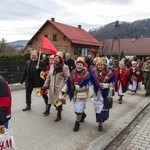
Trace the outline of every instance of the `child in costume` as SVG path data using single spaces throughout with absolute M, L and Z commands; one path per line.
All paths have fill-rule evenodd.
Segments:
M 124 61 L 120 61 L 119 63 L 119 67 L 115 69 L 114 74 L 116 82 L 115 87 L 115 91 L 118 93 L 119 99 L 118 98 L 119 104 L 122 104 L 122 99 L 124 95 L 128 89 L 128 85 L 129 81 L 131 84 L 130 75 L 130 71 L 129 69 L 125 67 L 125 65 Z

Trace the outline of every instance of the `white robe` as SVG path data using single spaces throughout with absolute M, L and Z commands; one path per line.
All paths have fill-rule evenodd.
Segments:
M 94 109 L 95 113 L 100 113 L 102 111 L 103 107 L 103 98 L 100 91 L 99 93 L 98 91 L 98 93 L 97 97 L 94 97 L 93 99 Z

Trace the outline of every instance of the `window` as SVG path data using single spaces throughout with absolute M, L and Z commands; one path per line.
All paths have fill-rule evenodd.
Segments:
M 74 47 L 74 55 L 78 55 L 78 47 Z
M 47 38 L 48 38 L 48 35 L 47 34 L 43 35 Z
M 63 41 L 66 41 L 66 36 L 63 36 Z
M 53 35 L 53 41 L 57 41 L 57 35 Z
M 81 47 L 74 47 L 74 55 L 81 55 L 82 53 Z

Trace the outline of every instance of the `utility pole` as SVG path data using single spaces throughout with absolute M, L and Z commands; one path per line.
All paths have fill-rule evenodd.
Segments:
M 114 34 L 111 48 L 111 57 L 112 55 L 113 49 L 115 40 L 117 40 L 118 44 L 118 52 L 119 50 L 118 54 L 119 52 L 118 56 L 119 62 L 120 60 L 120 41 L 119 32 L 120 24 L 119 26 L 119 21 L 116 21 L 115 24 L 115 34 Z

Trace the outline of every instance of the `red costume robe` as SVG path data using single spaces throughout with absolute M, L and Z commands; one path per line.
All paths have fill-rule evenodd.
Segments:
M 115 91 L 118 92 L 120 84 L 122 85 L 122 93 L 125 93 L 128 89 L 128 85 L 130 81 L 131 84 L 130 75 L 130 70 L 126 68 L 120 69 L 120 67 L 119 67 L 115 69 L 114 74 L 116 81 L 115 87 Z

